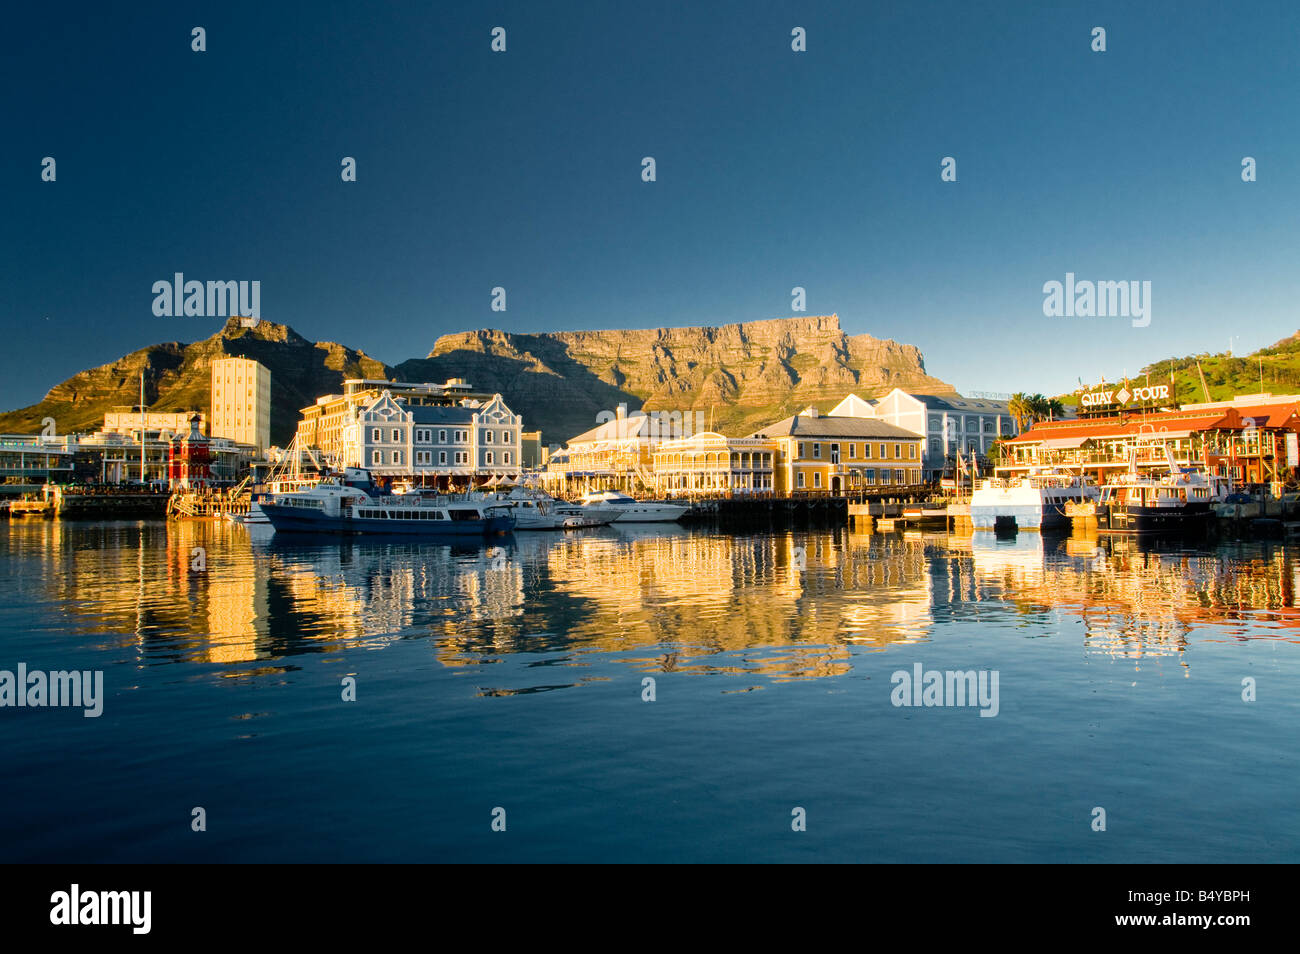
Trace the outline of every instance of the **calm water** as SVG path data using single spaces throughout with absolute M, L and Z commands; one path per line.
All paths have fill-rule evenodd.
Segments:
M 1075 538 L 862 535 L 840 530 L 729 535 L 675 527 L 520 535 L 496 552 L 428 543 L 283 542 L 266 530 L 158 522 L 0 524 L 0 668 L 104 670 L 105 710 L 96 720 L 75 709 L 0 708 L 0 859 L 66 861 L 385 860 L 1294 861 L 1299 833 L 1300 618 L 1295 551 L 1279 544 L 1232 544 L 1208 550 Z M 971 707 L 894 707 L 890 674 L 923 669 L 998 671 L 999 713 L 990 719 Z M 193 807 L 206 809 L 207 831 L 191 831 Z M 1106 832 L 1092 831 L 1093 808 L 1106 809 Z M 356 678 L 356 702 L 341 700 L 346 676 Z M 491 830 L 495 807 L 506 809 L 506 832 Z M 795 807 L 805 809 L 807 831 L 791 830 Z M 206 551 L 206 571 L 191 570 L 194 548 Z M 1257 701 L 1242 701 L 1245 678 L 1255 679 Z M 643 701 L 644 678 L 653 677 L 655 701 Z

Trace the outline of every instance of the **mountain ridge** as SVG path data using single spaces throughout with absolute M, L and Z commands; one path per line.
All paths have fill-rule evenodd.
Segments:
M 142 348 L 54 385 L 38 404 L 0 414 L 0 432 L 34 433 L 44 417 L 54 417 L 59 434 L 96 429 L 111 406 L 138 404 L 140 370 L 146 370 L 145 401 L 152 411 L 208 407 L 211 361 L 222 356 L 251 357 L 272 371 L 272 441 L 284 445 L 291 438 L 301 410 L 322 394 L 339 392 L 344 377 L 441 382 L 453 377 L 465 378 L 476 390 L 502 394 L 530 430 L 541 429 L 546 443 L 561 443 L 596 424 L 598 414 L 626 403 L 629 409 L 705 411 L 714 429 L 741 433 L 814 404 L 823 410 L 853 391 L 870 398 L 897 386 L 946 394 L 955 389 L 926 371 L 918 348 L 867 334 L 847 335 L 835 315 L 768 319 L 722 325 L 525 333 L 486 328 L 439 335 L 424 358 L 411 358 L 392 367 L 340 342 L 313 342 L 290 327 L 264 320 L 249 329 L 233 319 L 210 337 L 193 343 L 167 342 Z

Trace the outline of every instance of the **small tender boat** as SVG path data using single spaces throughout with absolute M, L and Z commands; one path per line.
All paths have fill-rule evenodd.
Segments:
M 308 490 L 272 495 L 262 501 L 261 508 L 276 531 L 417 536 L 485 536 L 506 534 L 515 528 L 515 519 L 510 508 L 479 501 L 445 499 L 435 495 L 417 494 L 375 496 L 330 477 Z
M 614 490 L 590 491 L 578 501 L 583 509 L 607 510 L 612 509 L 618 513 L 614 520 L 615 523 L 674 522 L 678 520 L 690 509 L 686 506 L 648 501 L 639 501 L 630 496 Z

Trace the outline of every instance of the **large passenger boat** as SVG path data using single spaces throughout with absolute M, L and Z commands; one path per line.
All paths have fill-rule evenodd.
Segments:
M 1213 504 L 1220 502 L 1232 491 L 1229 482 L 1198 467 L 1182 467 L 1167 453 L 1168 472 L 1160 475 L 1138 472 L 1131 456 L 1129 472 L 1113 476 L 1101 489 L 1097 507 L 1098 530 L 1113 533 L 1183 532 L 1205 528 L 1213 512 Z
M 1055 468 L 1032 469 L 1027 475 L 1005 478 L 985 478 L 972 496 L 970 511 L 973 526 L 979 530 L 1013 529 L 1020 530 L 1041 530 L 1068 527 L 1071 522 L 1065 511 L 1067 503 L 1093 501 L 1099 497 L 1098 486 L 1088 477 Z
M 448 500 L 437 496 L 417 494 L 375 496 L 335 478 L 326 478 L 310 489 L 271 496 L 261 502 L 261 508 L 276 531 L 325 533 L 479 537 L 504 534 L 513 530 L 516 520 L 508 507 L 467 500 Z

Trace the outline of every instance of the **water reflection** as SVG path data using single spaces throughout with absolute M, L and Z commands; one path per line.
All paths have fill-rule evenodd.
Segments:
M 838 675 L 851 671 L 854 655 L 939 637 L 947 625 L 1018 620 L 1031 636 L 1058 637 L 1062 619 L 1081 620 L 1085 652 L 1135 660 L 1169 655 L 1188 666 L 1188 648 L 1198 640 L 1273 639 L 1295 644 L 1298 624 L 1293 554 L 1284 544 L 1231 544 L 1204 549 L 1113 538 L 921 534 L 873 535 L 840 530 L 727 535 L 676 527 L 517 535 L 495 550 L 461 544 L 295 539 L 223 524 L 153 522 L 88 524 L 53 521 L 15 522 L 0 531 L 19 590 L 44 608 L 48 627 L 121 648 L 139 664 L 208 663 L 247 676 L 250 662 L 283 669 L 299 654 L 382 647 L 397 639 L 426 640 L 437 662 L 450 667 L 483 666 L 517 654 L 535 654 L 538 668 L 581 667 L 587 653 L 612 654 L 634 670 L 741 674 L 783 679 Z M 576 684 L 582 678 L 560 678 L 518 689 L 484 688 L 485 693 L 540 691 Z

